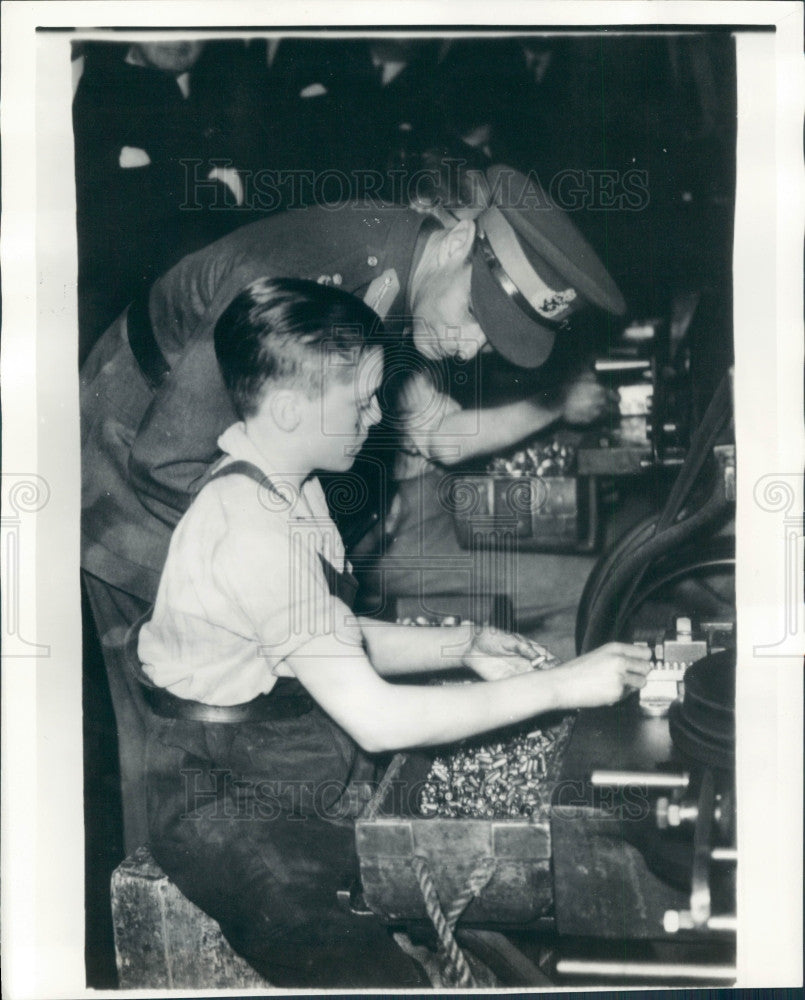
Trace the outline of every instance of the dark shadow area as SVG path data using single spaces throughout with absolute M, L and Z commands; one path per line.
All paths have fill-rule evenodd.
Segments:
M 84 815 L 85 831 L 85 919 L 86 923 L 85 952 L 87 984 L 98 989 L 117 987 L 110 900 L 110 876 L 123 857 L 122 823 L 116 726 L 101 650 L 84 589 L 82 584 L 83 666 Z

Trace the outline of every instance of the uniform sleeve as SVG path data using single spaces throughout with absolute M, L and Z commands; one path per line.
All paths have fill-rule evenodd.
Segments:
M 164 522 L 174 526 L 203 484 L 205 473 L 221 454 L 216 443 L 220 434 L 237 419 L 220 375 L 211 339 L 205 338 L 194 342 L 156 393 L 135 435 L 130 452 L 128 473 L 133 486 L 144 508 Z
M 330 593 L 311 531 L 293 521 L 285 523 L 280 516 L 271 530 L 229 532 L 215 554 L 215 570 L 218 586 L 238 605 L 250 627 L 271 670 L 276 673 L 286 673 L 280 667 L 284 660 L 300 650 L 311 640 L 325 635 L 331 638 L 332 656 L 353 655 L 363 649 L 363 634 L 349 607 Z
M 213 336 L 217 319 L 235 296 L 267 267 L 260 257 L 246 259 L 238 244 L 226 238 L 206 249 L 183 259 L 154 285 L 150 298 L 150 315 L 155 334 L 171 364 L 171 372 L 156 391 L 132 441 L 128 472 L 134 489 L 146 510 L 173 527 L 203 484 L 205 473 L 220 454 L 216 441 L 223 431 L 238 419 L 225 388 L 215 355 Z
M 304 264 L 317 270 L 316 240 L 300 239 L 297 221 L 290 238 L 278 215 L 244 226 L 207 247 L 182 259 L 152 286 L 149 303 L 150 319 L 157 339 L 172 369 L 156 392 L 131 442 L 128 474 L 134 490 L 147 511 L 173 528 L 203 483 L 209 466 L 219 457 L 217 439 L 226 428 L 238 419 L 228 398 L 215 358 L 213 336 L 216 321 L 235 296 L 256 278 L 282 274 L 305 276 Z M 326 247 L 326 259 L 343 257 L 343 248 L 336 242 Z M 300 213 L 301 221 L 312 227 L 316 217 Z

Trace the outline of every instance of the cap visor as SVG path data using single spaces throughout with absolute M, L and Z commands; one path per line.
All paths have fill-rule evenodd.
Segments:
M 571 286 L 589 302 L 612 314 L 620 316 L 626 312 L 626 305 L 619 289 L 598 256 L 571 219 L 562 209 L 543 200 L 524 175 L 507 166 L 498 164 L 490 167 L 487 172 L 488 182 L 493 189 L 506 190 L 508 201 L 497 206 L 520 238 L 527 256 L 537 255 L 532 261 L 539 271 L 539 259 L 543 260 L 560 276 L 563 283 Z M 542 208 L 533 207 L 537 202 Z
M 491 346 L 508 361 L 520 367 L 533 369 L 542 365 L 551 353 L 555 338 L 554 331 L 537 324 L 528 318 L 501 288 L 483 261 L 476 255 L 472 263 L 471 299 L 475 316 Z

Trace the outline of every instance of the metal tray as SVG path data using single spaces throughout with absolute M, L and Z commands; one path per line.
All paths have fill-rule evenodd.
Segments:
M 462 548 L 498 548 L 513 546 L 521 550 L 578 552 L 592 550 L 597 545 L 597 491 L 595 479 L 569 476 L 540 477 L 535 475 L 509 476 L 494 473 L 484 473 L 457 477 L 451 484 L 449 501 L 458 541 Z

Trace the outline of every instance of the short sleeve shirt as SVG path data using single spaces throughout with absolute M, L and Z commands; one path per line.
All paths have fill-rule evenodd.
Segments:
M 235 424 L 220 436 L 219 445 L 225 455 L 219 468 L 239 459 L 254 463 L 276 486 L 285 499 L 240 473 L 214 479 L 202 489 L 173 533 L 151 620 L 140 629 L 139 654 L 145 674 L 155 684 L 177 696 L 215 705 L 239 704 L 271 690 L 279 676 L 293 676 L 285 660 L 316 636 L 332 635 L 334 653 L 361 650 L 363 635 L 349 608 L 330 593 L 320 559 L 321 555 L 339 572 L 349 569 L 340 535 L 330 517 L 321 484 L 312 477 L 298 491 L 285 484 L 246 435 L 242 424 Z

